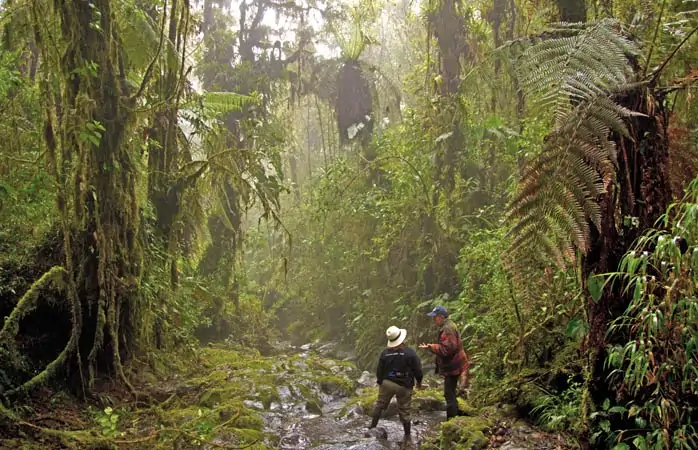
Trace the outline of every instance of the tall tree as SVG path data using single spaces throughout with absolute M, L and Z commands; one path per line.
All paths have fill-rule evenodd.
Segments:
M 55 9 L 46 10 L 45 3 L 36 1 L 32 4 L 33 22 L 37 44 L 46 66 L 54 68 L 55 72 L 45 71 L 42 83 L 46 114 L 45 138 L 50 161 L 58 182 L 57 201 L 62 220 L 67 291 L 73 302 L 74 318 L 72 337 L 62 357 L 87 355 L 90 385 L 97 369 L 113 368 L 123 379 L 122 359 L 134 350 L 139 332 L 137 290 L 142 269 L 142 250 L 139 237 L 140 219 L 136 185 L 139 177 L 128 135 L 134 124 L 134 110 L 151 76 L 151 70 L 146 71 L 142 84 L 135 92 L 127 86 L 123 62 L 124 57 L 111 0 L 72 0 L 55 4 Z M 57 20 L 59 25 L 58 38 L 66 49 L 64 54 L 58 55 L 42 13 Z M 61 87 L 59 92 L 52 90 L 57 85 Z

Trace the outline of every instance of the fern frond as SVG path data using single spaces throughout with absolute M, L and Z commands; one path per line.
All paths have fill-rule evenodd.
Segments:
M 602 213 L 597 200 L 616 175 L 617 155 L 613 135 L 628 137 L 627 118 L 636 114 L 614 101 L 614 97 L 634 83 L 634 72 L 629 59 L 639 54 L 637 46 L 622 34 L 616 20 L 605 20 L 593 24 L 564 26 L 560 37 L 535 44 L 524 52 L 518 71 L 521 86 L 537 108 L 553 109 L 555 123 L 541 154 L 528 164 L 519 184 L 519 191 L 510 204 L 508 216 L 514 223 L 509 233 L 512 241 L 507 253 L 512 267 L 530 266 L 535 255 L 546 256 L 563 268 L 579 248 L 584 254 L 589 248 L 591 227 L 600 228 Z
M 207 92 L 203 94 L 203 103 L 204 107 L 215 114 L 224 114 L 235 111 L 240 111 L 246 105 L 255 101 L 254 97 L 231 92 Z
M 119 19 L 115 22 L 119 25 L 119 36 L 123 44 L 126 61 L 132 69 L 137 71 L 146 69 L 149 64 L 157 55 L 161 33 L 160 24 L 132 2 L 128 1 L 118 3 L 115 13 Z M 164 36 L 163 49 L 160 59 L 171 67 L 177 67 L 182 58 L 174 43 Z

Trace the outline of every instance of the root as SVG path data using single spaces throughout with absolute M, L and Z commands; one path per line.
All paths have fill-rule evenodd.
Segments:
M 116 448 L 114 442 L 110 439 L 103 437 L 97 436 L 87 431 L 73 431 L 59 430 L 38 426 L 20 419 L 15 413 L 8 409 L 0 402 L 0 423 L 4 423 L 33 431 L 50 438 L 59 440 L 64 447 L 70 449 L 77 448 L 82 449 L 111 447 Z M 77 447 L 71 444 L 76 443 Z
M 147 436 L 130 440 L 114 440 L 113 442 L 118 445 L 128 445 L 146 442 L 157 437 L 162 433 L 168 432 L 169 433 L 174 433 L 196 441 L 200 441 L 201 437 L 195 434 L 176 428 L 168 428 L 159 429 Z M 215 448 L 217 448 L 232 450 L 242 450 L 256 445 L 260 441 L 253 441 L 252 443 L 241 446 L 236 446 L 211 442 L 205 443 Z
M 65 288 L 65 281 L 61 278 L 68 275 L 63 267 L 59 266 L 54 266 L 31 285 L 28 291 L 24 294 L 11 313 L 6 319 L 2 329 L 0 331 L 0 345 L 5 344 L 10 348 L 14 347 L 9 341 L 15 338 L 19 331 L 19 326 L 20 320 L 35 310 L 38 302 L 38 297 L 41 289 L 46 285 L 51 284 L 59 288 Z
M 72 351 L 77 348 L 77 341 L 76 334 L 72 333 L 68 343 L 64 349 L 55 360 L 48 364 L 44 370 L 20 386 L 7 392 L 7 396 L 12 396 L 22 392 L 27 392 L 33 388 L 47 381 L 58 369 L 64 365 Z
M 62 290 L 66 290 L 66 278 L 68 274 L 62 266 L 54 266 L 31 285 L 29 289 L 22 297 L 6 320 L 0 332 L 0 345 L 5 345 L 9 350 L 12 358 L 17 359 L 17 352 L 12 341 L 18 334 L 20 321 L 36 309 L 40 292 L 42 288 L 48 285 L 52 285 Z M 73 327 L 70 339 L 61 353 L 41 372 L 20 386 L 10 390 L 5 395 L 12 396 L 20 392 L 26 392 L 49 379 L 61 367 L 65 364 L 72 352 L 77 349 L 79 334 L 78 324 L 75 323 L 75 316 L 73 313 Z M 7 415 L 5 411 L 0 411 L 3 415 Z

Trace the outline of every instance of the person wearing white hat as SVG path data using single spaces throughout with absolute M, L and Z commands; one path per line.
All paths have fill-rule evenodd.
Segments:
M 386 330 L 387 346 L 381 353 L 376 371 L 377 381 L 379 388 L 378 398 L 374 407 L 370 428 L 376 427 L 383 411 L 389 404 L 393 397 L 397 398 L 400 419 L 402 423 L 406 440 L 410 438 L 411 430 L 410 412 L 412 393 L 416 382 L 417 388 L 421 390 L 423 376 L 421 362 L 415 351 L 404 343 L 408 332 L 395 326 L 391 326 Z

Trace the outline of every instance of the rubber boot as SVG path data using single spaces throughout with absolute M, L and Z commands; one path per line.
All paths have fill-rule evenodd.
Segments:
M 409 440 L 411 437 L 411 422 L 409 421 L 404 421 L 403 423 L 402 421 L 404 432 L 404 438 L 405 440 Z
M 369 429 L 375 428 L 376 427 L 378 423 L 380 418 L 380 414 L 374 414 L 373 418 L 372 416 L 372 421 L 370 427 L 369 425 Z

